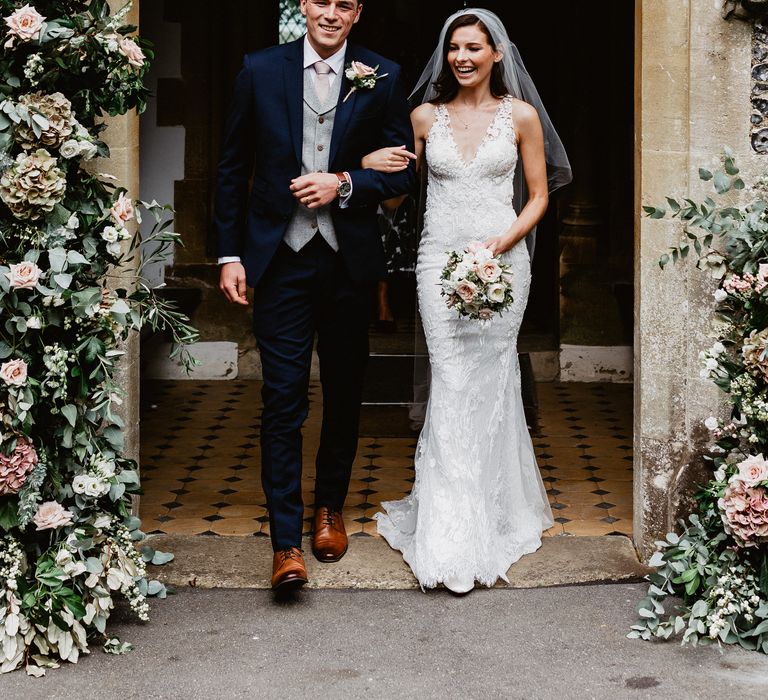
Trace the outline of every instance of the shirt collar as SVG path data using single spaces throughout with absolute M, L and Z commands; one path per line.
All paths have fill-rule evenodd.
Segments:
M 328 58 L 324 59 L 318 55 L 309 42 L 308 38 L 305 34 L 304 41 L 304 53 L 303 66 L 305 69 L 313 65 L 319 61 L 325 61 L 331 68 L 336 75 L 341 74 L 343 67 L 345 54 L 347 47 L 346 40 L 338 51 Z

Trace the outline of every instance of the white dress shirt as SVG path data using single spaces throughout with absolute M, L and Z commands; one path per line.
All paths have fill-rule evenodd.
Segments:
M 329 75 L 329 86 L 332 86 L 334 82 L 340 75 L 344 69 L 344 61 L 347 44 L 346 40 L 338 51 L 331 56 L 324 59 L 320 57 L 311 45 L 306 34 L 305 34 L 303 46 L 303 67 L 304 71 L 309 71 L 310 78 L 314 87 L 317 78 L 317 74 L 313 67 L 316 62 L 323 61 L 330 66 L 331 72 Z M 237 256 L 226 256 L 218 259 L 218 264 L 223 264 L 231 262 L 240 262 L 241 258 Z M 346 208 L 351 194 L 350 190 L 350 194 L 340 200 L 339 204 L 341 208 Z M 352 184 L 350 174 L 345 171 L 348 181 Z

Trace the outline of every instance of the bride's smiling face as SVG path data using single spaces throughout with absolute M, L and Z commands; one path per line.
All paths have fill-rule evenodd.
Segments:
M 460 87 L 473 87 L 489 81 L 494 64 L 501 60 L 502 56 L 491 44 L 485 31 L 478 25 L 460 26 L 453 32 L 448 48 L 446 59 Z

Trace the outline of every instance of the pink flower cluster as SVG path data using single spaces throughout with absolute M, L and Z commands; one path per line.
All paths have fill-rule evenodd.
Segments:
M 768 491 L 764 485 L 768 480 L 768 464 L 762 454 L 749 457 L 737 465 L 738 471 L 730 477 L 725 492 L 718 502 L 726 532 L 734 536 L 743 547 L 757 546 L 764 542 L 768 542 Z
M 747 272 L 743 276 L 735 275 L 731 275 L 723 284 L 723 288 L 729 293 L 746 293 L 753 291 L 760 295 L 768 285 L 768 263 L 761 263 L 758 267 L 757 277 Z
M 0 496 L 18 493 L 30 473 L 38 463 L 38 456 L 32 444 L 26 438 L 19 436 L 15 449 L 8 456 L 0 452 Z

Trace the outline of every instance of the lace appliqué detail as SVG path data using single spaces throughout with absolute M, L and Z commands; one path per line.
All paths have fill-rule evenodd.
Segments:
M 512 117 L 512 98 L 503 99 L 471 163 L 465 162 L 455 141 L 446 105 L 438 105 L 425 149 L 429 172 L 425 226 L 419 246 L 417 268 L 418 296 L 431 364 L 432 380 L 426 420 L 416 451 L 416 480 L 411 494 L 403 500 L 383 503 L 385 513 L 377 513 L 378 530 L 394 548 L 399 549 L 423 587 L 433 587 L 449 579 L 492 586 L 516 560 L 540 547 L 542 531 L 554 524 L 523 412 L 517 351 L 517 338 L 530 289 L 530 263 L 524 241 L 504 254 L 513 271 L 514 304 L 504 315 L 485 323 L 463 319 L 447 308 L 440 294 L 439 278 L 449 250 L 463 249 L 470 240 L 483 240 L 504 233 L 517 217 L 512 202 L 514 174 L 519 152 Z

